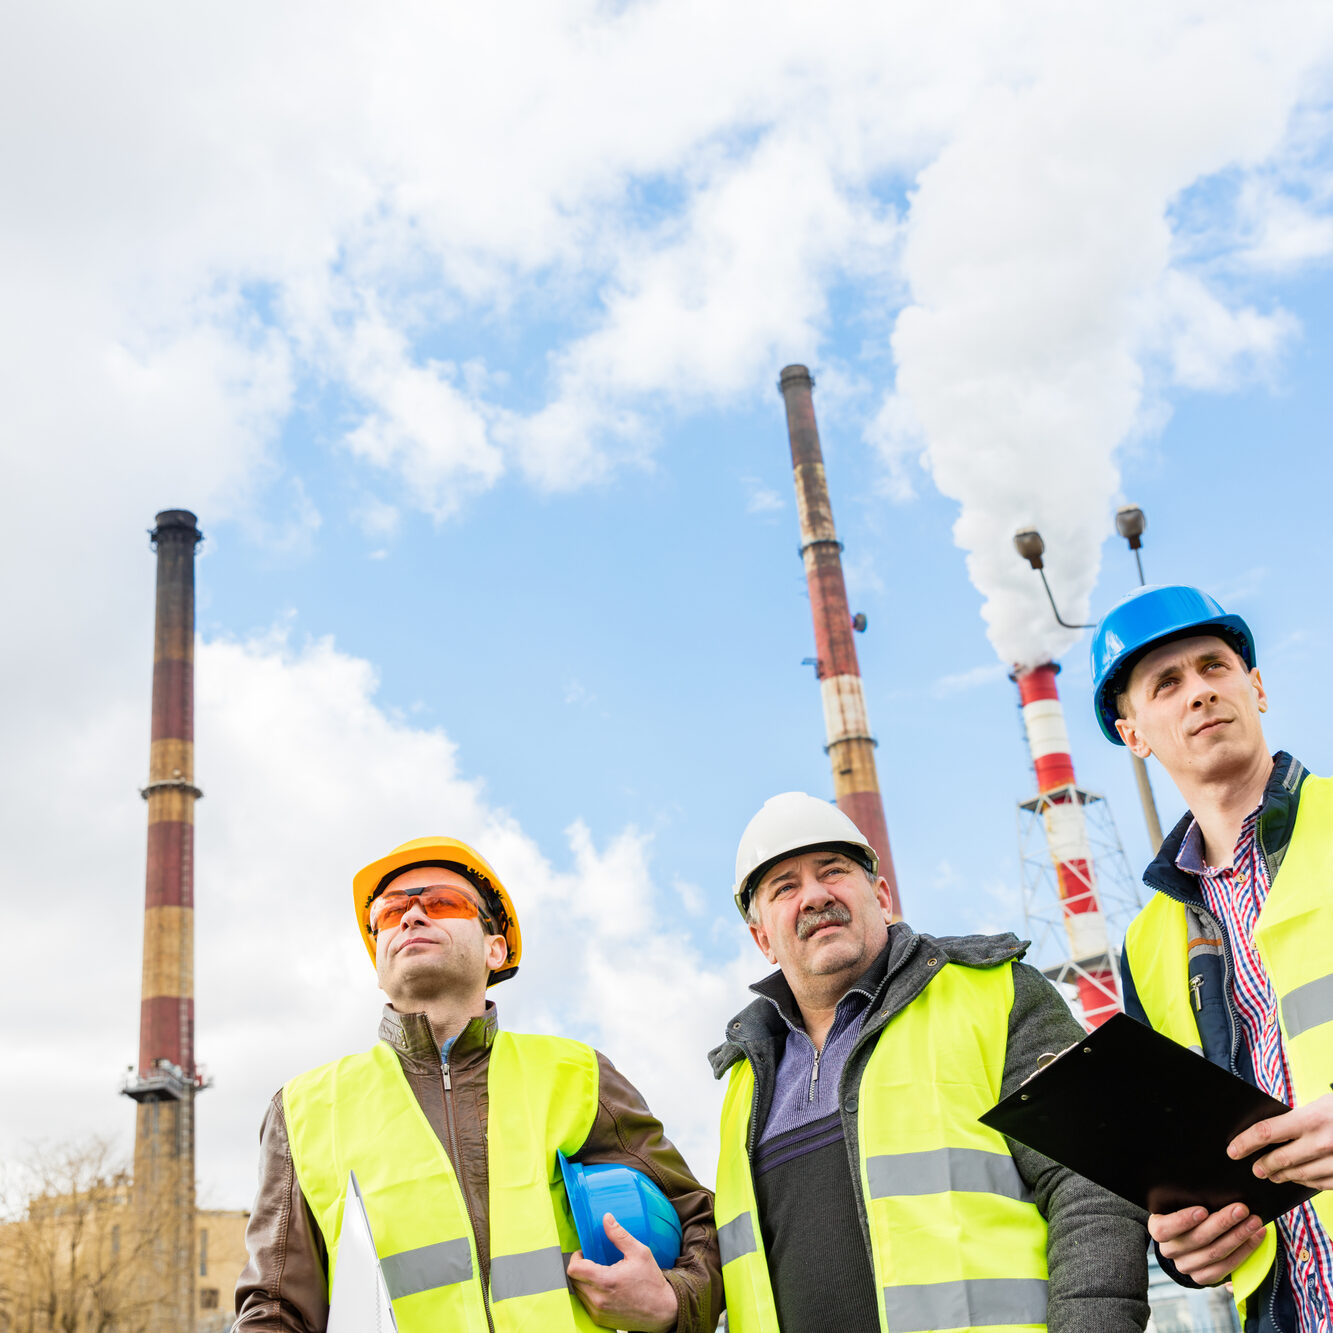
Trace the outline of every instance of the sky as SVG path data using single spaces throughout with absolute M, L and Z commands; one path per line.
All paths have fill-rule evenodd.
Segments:
M 712 5 L 682 0 L 398 6 L 391 15 L 334 0 L 277 7 L 237 1 L 224 13 L 170 5 L 18 4 L 1 18 L 0 607 L 0 878 L 9 962 L 0 975 L 0 1161 L 37 1142 L 109 1134 L 129 1149 L 134 1115 L 118 1084 L 137 1050 L 155 564 L 146 533 L 162 508 L 198 513 L 196 1052 L 214 1080 L 197 1111 L 201 1202 L 245 1208 L 253 1195 L 258 1128 L 269 1096 L 295 1072 L 373 1041 L 381 1000 L 351 917 L 351 874 L 401 841 L 437 831 L 475 843 L 508 885 L 524 926 L 523 969 L 492 993 L 506 1025 L 591 1040 L 638 1085 L 701 1176 L 711 1180 L 720 1096 L 704 1057 L 765 967 L 730 899 L 740 829 L 768 796 L 793 788 L 831 797 L 778 374 L 790 362 L 809 365 L 852 606 L 869 620 L 857 641 L 904 912 L 934 934 L 1025 929 L 1017 805 L 1034 791 L 1010 670 L 1057 660 L 1078 777 L 1114 817 L 1128 891 L 1149 853 L 1127 756 L 1101 739 L 1091 713 L 1086 633 L 1060 630 L 1011 535 L 1036 524 L 1064 619 L 1095 619 L 1138 580 L 1112 519 L 1120 503 L 1143 507 L 1148 579 L 1198 583 L 1251 622 L 1271 703 L 1266 734 L 1320 773 L 1333 769 L 1322 665 L 1330 657 L 1327 421 L 1333 416 L 1333 12 L 1324 4 L 1135 3 Z M 1152 765 L 1164 823 L 1182 813 L 1178 795 Z

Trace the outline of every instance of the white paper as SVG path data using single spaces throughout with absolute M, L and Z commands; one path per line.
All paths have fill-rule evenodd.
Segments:
M 351 1172 L 348 1180 L 327 1329 L 329 1333 L 396 1333 L 397 1326 L 388 1291 L 377 1255 L 371 1228 L 355 1173 Z

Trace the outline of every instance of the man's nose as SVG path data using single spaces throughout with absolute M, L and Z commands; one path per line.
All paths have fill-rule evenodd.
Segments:
M 1190 700 L 1191 709 L 1197 709 L 1202 707 L 1206 704 L 1216 702 L 1218 697 L 1215 689 L 1211 683 L 1202 677 L 1196 680 Z
M 825 884 L 817 876 L 810 876 L 800 884 L 800 902 L 802 910 L 819 910 L 828 904 L 831 900 L 831 895 Z
M 410 922 L 426 922 L 431 919 L 421 906 L 420 897 L 415 895 L 409 898 L 408 906 L 400 922 L 400 928 L 405 926 Z

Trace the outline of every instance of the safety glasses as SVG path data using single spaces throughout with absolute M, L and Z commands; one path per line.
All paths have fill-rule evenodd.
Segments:
M 494 930 L 490 915 L 467 891 L 446 885 L 432 885 L 409 891 L 388 889 L 373 900 L 369 906 L 368 923 L 373 936 L 381 930 L 396 927 L 414 902 L 432 919 L 481 919 L 488 929 Z

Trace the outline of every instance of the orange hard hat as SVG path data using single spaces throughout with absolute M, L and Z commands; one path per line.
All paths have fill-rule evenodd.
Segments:
M 373 963 L 376 958 L 376 940 L 369 927 L 369 905 L 390 876 L 413 866 L 437 864 L 456 868 L 482 891 L 508 946 L 508 952 L 504 965 L 490 974 L 488 986 L 507 979 L 518 970 L 522 948 L 520 929 L 511 899 L 490 865 L 469 845 L 457 839 L 436 836 L 409 840 L 358 871 L 353 878 L 354 905 L 359 929 Z

